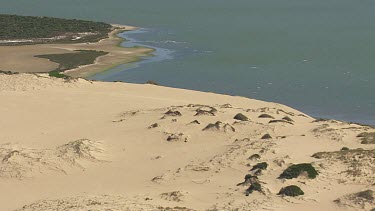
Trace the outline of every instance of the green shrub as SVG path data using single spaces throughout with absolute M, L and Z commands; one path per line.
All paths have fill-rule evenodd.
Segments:
M 234 119 L 242 121 L 248 121 L 249 119 L 249 118 L 241 113 L 239 113 L 235 115 L 234 118 Z
M 0 40 L 17 39 L 27 39 L 50 38 L 63 35 L 66 35 L 66 38 L 61 40 L 49 39 L 51 40 L 38 41 L 41 43 L 45 42 L 54 43 L 59 43 L 64 42 L 64 43 L 87 42 L 95 42 L 107 37 L 109 32 L 112 30 L 112 26 L 106 23 L 89 21 L 70 19 L 66 19 L 46 17 L 40 17 L 24 16 L 14 15 L 0 14 Z M 72 35 L 79 35 L 79 33 L 91 33 L 81 39 L 77 40 L 72 40 Z
M 156 85 L 160 85 L 155 81 L 151 80 L 149 80 L 145 82 L 147 83 L 146 84 Z
M 265 162 L 260 162 L 262 163 L 259 163 L 253 166 L 253 169 L 252 167 L 251 171 L 259 169 L 264 170 L 266 170 L 268 166 L 269 165 Z
M 10 75 L 19 74 L 16 72 L 6 71 L 0 70 L 0 74 Z
M 247 196 L 255 191 L 262 192 L 262 188 L 260 183 L 257 182 L 252 184 L 251 185 L 246 191 L 246 194 Z
M 304 195 L 304 193 L 298 186 L 292 185 L 290 186 L 288 186 L 283 188 L 279 191 L 278 195 L 282 195 L 289 196 L 293 197 L 301 195 Z
M 237 186 L 246 186 L 250 185 L 255 182 L 258 182 L 258 177 L 256 176 L 250 175 L 252 174 L 247 174 L 244 179 L 244 182 L 238 183 Z
M 267 118 L 274 119 L 274 117 L 268 114 L 260 114 L 262 115 L 258 116 L 258 118 Z
M 266 134 L 262 136 L 261 139 L 265 140 L 268 139 L 272 139 L 272 136 L 270 134 Z
M 50 73 L 49 71 L 49 75 L 50 77 L 61 78 L 67 79 L 71 78 L 70 76 L 63 74 L 58 71 L 51 71 Z
M 59 67 L 54 70 L 61 72 L 77 68 L 81 66 L 87 65 L 95 63 L 95 60 L 99 57 L 108 54 L 108 52 L 99 51 L 91 50 L 77 50 L 72 53 L 55 54 L 37 55 L 34 57 L 47 59 L 51 61 L 59 64 Z
M 288 167 L 279 177 L 281 179 L 289 179 L 296 178 L 306 171 L 308 178 L 313 179 L 318 175 L 318 173 L 312 165 L 307 163 L 302 163 L 304 164 L 296 164 Z
M 281 119 L 291 122 L 293 122 L 293 121 L 290 117 L 286 116 Z
M 360 137 L 361 139 L 361 144 L 375 144 L 375 132 L 364 132 L 360 134 L 356 137 Z
M 362 191 L 356 194 L 358 198 L 359 197 L 370 201 L 374 200 L 374 191 L 370 190 L 364 190 L 366 191 Z
M 258 154 L 254 154 L 252 155 L 247 159 L 252 160 L 258 160 L 262 157 Z

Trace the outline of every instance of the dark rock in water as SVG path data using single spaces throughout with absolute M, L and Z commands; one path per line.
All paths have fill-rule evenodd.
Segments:
M 264 135 L 263 135 L 261 139 L 265 139 L 264 140 L 268 139 L 272 139 L 272 136 L 270 134 L 266 134 Z
M 234 119 L 242 121 L 247 121 L 250 119 L 241 113 L 238 113 L 238 114 L 234 116 Z
M 312 165 L 308 163 L 304 163 L 300 164 L 297 164 L 289 166 L 279 177 L 279 179 L 291 179 L 296 178 L 303 174 L 304 173 L 306 173 L 308 178 L 313 179 L 318 175 L 318 173 Z
M 252 155 L 247 159 L 252 160 L 258 160 L 262 157 L 258 154 L 254 154 Z
M 301 195 L 304 195 L 304 193 L 298 186 L 292 185 L 290 186 L 288 186 L 281 189 L 278 194 L 279 195 L 289 196 L 293 197 Z
M 281 119 L 283 120 L 291 122 L 293 122 L 295 121 L 290 118 L 291 117 L 286 116 Z
M 360 133 L 360 134 L 356 136 L 360 138 L 361 138 L 361 144 L 375 144 L 375 132 L 365 132 L 364 133 Z
M 157 123 L 155 123 L 150 126 L 149 127 L 150 129 L 159 127 L 161 126 Z
M 220 131 L 225 132 L 232 131 L 230 132 L 235 132 L 235 128 L 230 125 L 226 123 L 226 124 L 219 121 L 217 121 L 217 122 L 213 124 L 213 123 L 208 124 L 203 130 L 203 131 L 212 130 Z
M 284 120 L 270 120 L 269 123 L 286 123 L 294 125 L 292 122 Z
M 274 119 L 274 117 L 268 114 L 262 114 L 257 118 L 267 118 Z
M 202 124 L 197 120 L 195 120 L 189 123 L 190 124 Z
M 165 115 L 168 116 L 182 116 L 181 112 L 177 111 L 174 111 L 170 110 L 166 112 Z

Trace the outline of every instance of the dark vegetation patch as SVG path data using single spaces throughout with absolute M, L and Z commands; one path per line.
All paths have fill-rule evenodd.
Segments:
M 197 120 L 195 120 L 189 123 L 190 124 L 202 124 Z
M 250 175 L 252 174 L 247 174 L 244 179 L 244 182 L 242 182 L 236 185 L 239 186 L 248 186 L 254 183 L 259 183 L 258 177 L 256 176 Z
M 59 64 L 59 67 L 54 71 L 61 72 L 68 70 L 77 68 L 80 66 L 92 64 L 94 63 L 97 57 L 102 56 L 108 54 L 107 52 L 91 50 L 78 50 L 73 53 L 58 54 L 54 54 L 38 55 L 34 57 L 40 58 L 44 58 Z
M 360 138 L 361 138 L 361 144 L 375 144 L 375 132 L 365 132 L 364 133 L 360 133 L 360 134 L 356 136 Z
M 370 201 L 374 200 L 374 191 L 370 190 L 364 190 L 366 191 L 362 191 L 357 193 L 356 194 L 357 197 L 365 199 Z
M 58 71 L 52 71 L 48 73 L 50 77 L 61 78 L 66 79 L 70 79 L 71 77 L 67 75 L 63 74 Z
M 315 179 L 318 174 L 318 173 L 312 165 L 308 163 L 304 163 L 300 164 L 295 164 L 288 167 L 279 177 L 279 179 L 291 179 L 296 178 L 305 173 L 307 174 L 306 176 L 311 179 Z
M 334 200 L 334 202 L 342 206 L 354 208 L 358 208 L 358 210 L 370 210 L 370 207 L 374 207 L 375 205 L 375 195 L 373 190 L 368 189 L 368 190 L 361 191 L 359 192 L 346 195 L 338 199 Z
M 330 121 L 330 119 L 324 118 L 316 118 L 316 119 L 312 121 L 312 123 L 325 122 Z
M 262 115 L 258 116 L 258 118 L 267 118 L 274 119 L 274 117 L 268 114 L 260 114 Z
M 269 123 L 287 123 L 293 125 L 294 125 L 292 122 L 284 120 L 270 120 Z
M 233 108 L 231 104 L 228 103 L 226 104 L 221 105 L 221 108 Z
M 346 151 L 351 150 L 347 147 L 343 147 L 342 146 L 341 151 Z
M 227 123 L 223 123 L 223 122 L 218 121 L 215 123 L 211 123 L 206 126 L 203 130 L 203 131 L 212 130 L 220 131 L 225 132 L 234 132 L 236 131 L 234 127 Z
M 112 30 L 112 26 L 106 23 L 71 19 L 70 20 L 66 19 L 47 17 L 40 17 L 24 16 L 0 14 L 0 40 L 31 40 L 35 43 L 72 43 L 95 42 L 108 37 L 108 33 Z M 26 44 L 24 43 L 6 43 L 9 45 Z M 79 35 L 80 39 L 74 39 L 78 37 Z M 50 38 L 57 38 L 55 39 L 48 39 Z
M 182 116 L 181 112 L 172 110 L 168 110 L 165 114 L 167 116 L 175 116 L 173 117 L 178 116 Z
M 262 189 L 262 187 L 257 176 L 254 176 L 250 174 L 247 174 L 244 179 L 245 179 L 245 181 L 241 183 L 237 184 L 237 186 L 249 186 L 246 190 L 245 192 L 246 196 L 247 196 L 254 192 L 254 191 L 263 192 Z
M 159 127 L 161 126 L 157 123 L 155 123 L 149 126 L 150 129 Z
M 281 119 L 283 120 L 291 122 L 293 122 L 295 121 L 290 118 L 291 117 L 286 116 Z
M 262 192 L 262 187 L 260 183 L 256 182 L 250 185 L 250 186 L 246 191 L 246 196 L 247 196 L 254 192 L 255 191 Z
M 241 113 L 239 113 L 235 115 L 234 118 L 234 119 L 242 121 L 247 121 L 250 119 L 248 117 Z
M 262 136 L 261 139 L 265 140 L 270 139 L 272 139 L 272 136 L 270 134 L 266 134 Z
M 0 70 L 0 74 L 11 75 L 20 74 L 16 72 L 7 71 Z
M 157 83 L 157 82 L 152 80 L 148 80 L 147 82 L 146 80 L 146 84 L 157 85 L 159 85 L 159 83 Z
M 250 170 L 252 171 L 257 169 L 266 170 L 268 166 L 267 162 L 263 162 L 259 163 L 253 166 L 254 167 Z
M 375 149 L 368 150 L 359 148 L 357 149 L 351 149 L 342 151 L 324 152 L 319 152 L 312 155 L 312 157 L 319 159 L 324 159 L 325 164 L 328 168 L 336 163 L 340 163 L 346 166 L 347 169 L 343 172 L 339 172 L 345 174 L 343 179 L 348 182 L 352 182 L 355 181 L 361 184 L 374 184 L 375 178 Z
M 216 112 L 217 114 L 217 109 L 213 107 L 208 106 L 205 106 L 201 107 L 197 109 L 196 108 L 196 112 L 195 116 L 215 116 Z
M 285 187 L 280 190 L 278 194 L 279 195 L 289 196 L 293 197 L 301 195 L 304 195 L 304 193 L 299 187 L 294 185 L 290 185 L 290 186 Z
M 258 160 L 262 157 L 258 154 L 254 154 L 252 155 L 247 159 L 252 160 Z

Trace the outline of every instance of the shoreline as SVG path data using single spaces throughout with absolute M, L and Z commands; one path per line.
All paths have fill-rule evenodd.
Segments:
M 108 34 L 108 37 L 94 43 L 55 44 L 42 44 L 13 46 L 0 46 L 0 55 L 5 59 L 0 64 L 0 70 L 9 70 L 15 72 L 21 72 L 40 73 L 53 71 L 58 67 L 57 63 L 52 62 L 47 59 L 33 57 L 37 55 L 73 53 L 76 50 L 92 50 L 108 52 L 107 55 L 97 57 L 93 64 L 86 65 L 63 72 L 72 77 L 87 77 L 119 65 L 138 61 L 142 58 L 140 57 L 149 56 L 155 49 L 143 48 L 132 48 L 122 47 L 121 43 L 125 40 L 117 35 L 125 31 L 130 31 L 140 29 L 137 27 L 115 24 L 110 24 L 113 26 L 113 30 Z

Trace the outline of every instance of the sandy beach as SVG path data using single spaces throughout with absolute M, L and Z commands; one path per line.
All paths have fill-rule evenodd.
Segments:
M 0 70 L 4 70 L 18 72 L 49 72 L 57 68 L 58 64 L 50 61 L 47 59 L 33 57 L 37 55 L 71 53 L 76 50 L 92 50 L 109 52 L 108 54 L 97 58 L 94 64 L 83 66 L 69 71 L 65 74 L 75 77 L 86 77 L 114 66 L 125 63 L 133 62 L 139 60 L 140 57 L 145 56 L 152 52 L 152 49 L 144 48 L 125 48 L 118 45 L 124 40 L 116 35 L 123 31 L 133 30 L 137 29 L 136 27 L 119 25 L 113 24 L 114 30 L 110 33 L 107 38 L 95 43 L 62 44 L 41 44 L 17 46 L 0 46 Z
M 0 161 L 0 187 L 1 210 L 35 211 L 40 210 L 239 210 L 323 211 L 346 210 L 374 210 L 375 152 L 375 129 L 371 127 L 332 120 L 317 120 L 301 112 L 283 105 L 234 96 L 230 96 L 151 85 L 99 82 L 76 79 L 67 80 L 48 77 L 44 74 L 26 74 L 8 75 L 0 74 Z M 318 173 L 313 179 L 307 170 L 299 172 L 294 179 L 282 178 L 283 172 L 294 164 L 310 164 Z M 299 186 L 305 194 L 293 197 L 278 194 L 281 189 L 291 185 Z M 249 193 L 248 188 L 261 184 L 261 189 Z M 26 49 L 37 46 L 21 46 Z M 257 164 L 266 162 L 266 167 Z

